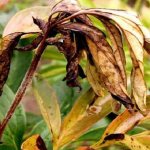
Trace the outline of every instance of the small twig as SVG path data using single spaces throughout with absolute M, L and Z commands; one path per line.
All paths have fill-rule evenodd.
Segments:
M 9 110 L 6 115 L 6 116 L 1 123 L 0 128 L 0 138 L 1 138 L 3 133 L 5 129 L 7 124 L 11 118 L 20 102 L 25 93 L 27 87 L 31 81 L 33 76 L 35 72 L 41 57 L 41 56 L 45 49 L 47 45 L 46 42 L 46 40 L 48 36 L 50 29 L 50 24 L 48 24 L 47 32 L 45 34 L 42 41 L 41 42 L 39 46 L 33 59 L 29 69 L 28 70 L 23 81 L 22 82 L 22 83 L 17 92 L 14 100 Z

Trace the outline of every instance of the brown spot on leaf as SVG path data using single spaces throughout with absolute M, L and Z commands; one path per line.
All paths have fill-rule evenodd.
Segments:
M 123 140 L 125 136 L 123 135 L 125 134 L 111 134 L 107 136 L 104 138 L 104 141 L 111 140 Z
M 47 149 L 43 140 L 40 136 L 36 139 L 38 140 L 36 142 L 38 148 L 40 149 L 38 150 L 47 150 Z

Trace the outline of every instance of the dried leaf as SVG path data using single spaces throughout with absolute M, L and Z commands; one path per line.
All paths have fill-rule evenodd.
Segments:
M 107 136 L 106 136 L 104 140 L 101 144 L 96 146 L 92 146 L 93 149 L 98 149 L 102 147 L 109 146 L 115 144 L 124 144 L 130 148 L 130 149 L 135 150 L 149 150 L 149 148 L 143 144 L 140 143 L 136 138 L 128 136 L 129 135 L 119 134 L 112 134 Z
M 40 35 L 37 36 L 31 43 L 31 44 L 21 47 L 16 47 L 15 49 L 19 51 L 30 51 L 37 48 L 41 41 L 42 41 L 43 37 L 44 36 L 40 34 Z
M 141 113 L 137 112 L 136 112 L 133 114 L 132 114 L 127 110 L 126 110 L 115 119 L 111 122 L 105 131 L 104 135 L 102 136 L 110 135 L 108 134 L 115 133 L 125 133 L 135 126 L 143 117 L 144 119 L 144 117 Z
M 98 74 L 97 68 L 93 65 L 90 64 L 90 62 L 87 63 L 86 72 L 87 78 L 95 93 L 99 96 L 104 96 L 105 91 L 106 92 L 104 88 L 105 87 L 101 85 L 103 85 L 103 83 L 101 80 L 101 76 L 100 78 L 101 74 L 99 72 Z
M 105 19 L 101 19 L 101 20 L 104 24 L 109 34 L 111 43 L 112 43 L 113 52 L 117 63 L 119 68 L 120 69 L 122 78 L 124 82 L 124 86 L 127 87 L 127 78 L 125 68 L 126 61 L 125 58 L 125 54 L 123 49 L 122 36 L 120 30 L 115 26 L 117 25 L 113 24 L 109 21 Z
M 47 150 L 47 149 L 43 140 L 40 136 L 41 135 L 34 135 L 32 136 L 25 141 L 23 143 L 21 147 L 21 150 Z
M 73 1 L 67 0 L 63 0 L 62 2 L 57 4 L 52 10 L 52 12 L 51 16 L 55 15 L 53 14 L 59 13 L 63 16 L 65 17 L 63 18 L 58 18 L 58 22 L 62 19 L 63 19 L 69 15 L 70 15 L 81 10 L 81 8 L 78 4 L 76 0 L 71 0 Z M 83 14 L 78 16 L 74 19 L 78 20 L 78 22 L 83 22 L 88 25 L 92 25 L 91 21 L 87 15 L 85 15 Z
M 73 33 L 68 32 L 64 32 L 62 33 L 64 37 L 63 43 L 56 43 L 56 45 L 60 51 L 61 52 L 64 54 L 67 60 L 67 64 L 66 68 L 67 74 L 65 78 L 63 79 L 66 80 L 68 86 L 71 87 L 79 87 L 81 89 L 80 85 L 77 79 L 77 78 L 79 74 L 79 68 L 82 69 L 79 66 L 79 55 L 78 51 L 75 39 Z
M 40 31 L 41 29 L 43 33 L 46 33 L 47 29 L 47 24 L 44 20 L 36 18 L 33 17 L 33 20 L 34 24 L 35 24 L 39 27 Z
M 91 53 L 93 61 L 95 64 L 99 73 L 101 74 L 101 80 L 105 86 L 106 89 L 111 93 L 117 97 L 119 97 L 119 99 L 126 107 L 131 109 L 132 107 L 132 103 L 129 97 L 125 91 L 123 80 L 120 75 L 120 70 L 119 72 L 118 66 L 114 57 L 113 52 L 110 46 L 106 40 L 102 32 L 99 30 L 97 28 L 78 23 L 70 23 L 72 24 L 67 23 L 69 24 L 64 24 L 58 27 L 64 29 L 81 32 L 82 33 L 87 36 L 87 41 L 90 53 Z
M 0 44 L 0 96 L 2 92 L 2 89 L 7 79 L 10 68 L 10 63 L 12 54 L 14 49 L 17 45 L 19 41 L 20 37 L 25 33 L 19 32 L 11 34 L 10 34 L 1 39 Z
M 132 84 L 131 82 L 132 88 L 132 99 L 133 103 L 136 103 L 138 109 L 139 109 L 144 113 L 146 114 L 146 93 L 147 89 L 143 78 L 144 74 L 143 63 L 143 50 L 144 38 L 141 26 L 141 24 L 138 18 L 134 15 L 124 11 L 113 10 L 105 9 L 84 9 L 86 10 L 81 10 L 75 13 L 71 16 L 60 21 L 62 22 L 66 21 L 69 19 L 74 18 L 81 15 L 82 14 L 87 14 L 92 15 L 96 17 L 101 20 L 104 17 L 114 21 L 117 25 L 116 27 L 120 29 L 124 35 L 127 41 L 130 48 L 130 51 L 133 64 L 132 77 Z M 135 78 L 139 80 L 143 80 L 139 83 L 141 84 L 135 84 Z M 119 99 L 124 99 L 119 95 L 123 95 L 119 93 L 117 96 L 119 101 Z M 84 32 L 80 30 L 76 28 L 76 31 Z M 124 91 L 124 86 L 122 90 Z M 113 93 L 117 94 L 115 92 L 111 92 Z M 127 100 L 128 99 L 124 100 L 127 101 Z M 109 54 L 108 57 L 110 56 Z
M 70 14 L 77 11 L 81 10 L 81 9 L 78 4 L 76 0 L 70 0 L 72 1 L 68 0 L 62 0 L 62 1 L 56 4 L 54 8 L 53 6 L 52 13 L 52 14 L 60 12 L 70 13 Z
M 134 99 L 139 109 L 144 113 L 146 113 L 146 94 L 147 88 L 144 79 L 143 59 L 143 41 L 144 39 L 143 34 L 140 28 L 140 24 L 137 18 L 134 17 L 134 20 L 129 19 L 129 15 L 127 19 L 123 16 L 118 16 L 114 11 L 113 15 L 109 14 L 110 15 L 106 16 L 115 21 L 123 32 L 128 43 L 130 50 L 132 60 L 133 64 L 133 68 L 131 76 L 132 95 L 132 100 Z M 127 16 L 126 14 L 125 16 Z
M 38 102 L 40 109 L 45 121 L 46 122 L 49 129 L 52 134 L 54 144 L 55 144 L 58 138 L 60 132 L 61 120 L 61 116 L 59 107 L 58 102 L 56 95 L 54 91 L 46 81 L 36 81 L 35 79 L 34 84 L 34 93 L 36 97 L 37 102 Z
M 139 112 L 135 112 L 131 114 L 128 110 L 125 110 L 125 111 L 112 121 L 107 128 L 104 133 L 102 137 L 99 142 L 97 142 L 94 146 L 100 145 L 107 136 L 113 134 L 121 134 L 119 133 L 123 134 L 130 130 L 131 129 L 143 118 L 145 117 Z

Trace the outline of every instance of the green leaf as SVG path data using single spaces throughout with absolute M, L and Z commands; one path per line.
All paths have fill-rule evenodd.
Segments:
M 55 60 L 56 60 L 59 61 L 57 60 L 61 61 L 66 62 L 63 54 L 60 53 L 56 47 L 52 46 L 48 46 L 43 54 L 43 56 L 41 56 L 45 59 L 47 59 L 52 60 L 50 59 Z
M 76 88 L 72 88 L 68 87 L 64 81 L 58 81 L 57 79 L 57 81 L 52 84 L 52 85 L 56 92 L 56 94 L 58 98 L 60 104 L 61 112 L 62 116 L 66 116 L 71 109 L 74 103 L 79 96 L 87 90 L 89 89 L 89 83 L 88 85 L 87 81 L 82 80 L 82 92 L 78 92 L 78 89 Z
M 33 127 L 36 123 L 41 121 L 42 120 L 42 116 L 40 115 L 34 114 L 30 112 L 26 112 L 27 122 L 26 132 L 27 131 L 26 133 L 27 135 L 23 135 L 26 137 L 28 135 L 32 129 Z
M 18 52 L 16 51 L 13 56 L 12 58 L 11 67 L 7 82 L 8 86 L 14 91 L 12 92 L 16 92 L 21 83 L 28 68 L 31 62 L 32 58 L 32 52 Z M 17 80 L 14 80 L 15 79 Z
M 106 128 L 107 127 L 103 127 L 99 128 L 93 129 L 82 135 L 77 141 L 98 141 L 100 137 L 101 137 L 104 132 Z
M 143 127 L 138 126 L 136 127 L 130 131 L 129 130 L 128 134 L 132 135 L 140 133 L 146 130 L 147 130 L 147 129 Z
M 40 70 L 39 73 L 42 78 L 50 78 L 58 76 L 59 76 L 61 73 L 63 77 L 64 73 L 65 75 L 66 69 L 64 64 L 58 64 L 58 61 L 56 65 L 56 63 L 52 64 L 53 63 L 43 65 Z
M 12 147 L 11 150 L 20 150 L 20 148 L 22 141 L 23 135 L 25 131 L 26 125 L 26 119 L 25 112 L 22 106 L 20 105 L 19 105 L 10 121 L 9 122 L 6 128 L 2 137 L 2 141 L 3 143 L 4 144 L 0 145 L 0 150 L 4 150 L 5 148 L 4 149 L 5 145 L 7 150 L 8 147 Z M 1 121 L 4 117 L 11 104 L 13 99 L 14 99 L 14 94 L 11 90 L 6 84 L 4 87 L 4 90 L 1 98 L 0 99 L 0 119 Z
M 55 143 L 59 135 L 61 124 L 61 118 L 60 111 L 57 99 L 55 92 L 49 84 L 45 81 L 38 81 L 34 80 L 34 84 L 33 89 L 34 87 L 34 93 L 36 97 L 36 99 L 38 103 L 41 110 L 41 112 L 45 121 L 46 122 L 49 129 L 52 134 L 53 139 L 54 143 Z

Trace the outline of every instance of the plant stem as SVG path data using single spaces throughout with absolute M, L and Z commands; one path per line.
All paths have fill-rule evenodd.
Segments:
M 10 108 L 7 113 L 5 118 L 3 120 L 0 126 L 0 139 L 1 139 L 3 132 L 5 129 L 7 124 L 11 118 L 20 102 L 25 93 L 27 87 L 31 81 L 35 72 L 39 62 L 42 54 L 44 51 L 46 47 L 46 42 L 45 44 L 46 39 L 48 36 L 48 35 L 50 28 L 48 28 L 47 32 L 45 34 L 42 41 L 41 42 L 37 50 L 35 55 L 29 68 L 17 92 L 14 100 Z M 48 27 L 51 25 L 49 23 Z

